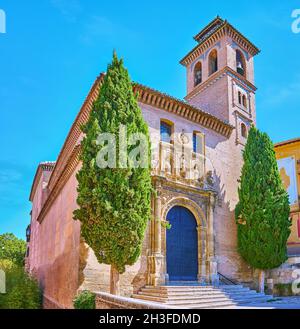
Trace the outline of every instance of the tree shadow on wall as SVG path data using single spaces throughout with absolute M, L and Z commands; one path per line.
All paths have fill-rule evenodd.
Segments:
M 226 173 L 222 175 L 218 175 L 214 169 L 215 188 L 217 192 L 217 198 L 214 213 L 215 250 L 215 254 L 217 258 L 218 266 L 218 272 L 232 280 L 248 286 L 254 287 L 253 277 L 254 275 L 254 271 L 241 257 L 238 252 L 237 245 L 237 225 L 235 219 L 235 206 L 238 201 L 237 191 L 226 191 L 224 180 L 226 179 Z M 232 195 L 236 193 L 236 197 Z

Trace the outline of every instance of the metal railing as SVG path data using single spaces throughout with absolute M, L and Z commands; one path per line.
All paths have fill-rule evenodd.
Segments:
M 238 283 L 236 281 L 229 278 L 225 276 L 219 272 L 218 273 L 220 280 L 220 282 L 226 285 L 238 285 Z

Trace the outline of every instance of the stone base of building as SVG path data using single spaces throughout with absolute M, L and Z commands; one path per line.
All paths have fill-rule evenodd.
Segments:
M 268 271 L 266 276 L 267 278 L 267 289 L 272 292 L 273 295 L 282 296 L 300 296 L 300 256 L 296 257 L 291 257 L 283 264 L 279 267 L 275 269 Z
M 43 309 L 66 309 L 61 305 L 57 302 L 57 301 L 50 297 L 45 295 L 43 295 Z

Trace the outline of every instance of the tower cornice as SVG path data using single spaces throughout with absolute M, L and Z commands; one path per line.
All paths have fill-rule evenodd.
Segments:
M 187 66 L 191 63 L 209 48 L 221 39 L 222 37 L 227 36 L 231 38 L 239 44 L 243 48 L 252 56 L 256 55 L 261 51 L 254 44 L 235 28 L 227 21 L 218 17 L 213 21 L 205 28 L 194 37 L 194 38 L 198 43 L 180 62 L 183 66 Z

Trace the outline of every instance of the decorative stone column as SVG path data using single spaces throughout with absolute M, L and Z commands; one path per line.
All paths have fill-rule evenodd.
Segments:
M 207 279 L 209 283 L 213 283 L 213 284 L 217 283 L 218 279 L 217 268 L 217 264 L 215 256 L 215 245 L 214 222 L 214 212 L 215 200 L 215 196 L 212 192 L 209 196 L 208 210 L 207 225 L 207 258 L 206 267 Z
M 160 184 L 157 184 L 156 187 L 157 187 L 156 192 L 157 193 L 154 200 L 154 251 L 153 249 L 154 254 L 161 254 L 161 197 L 159 188 L 161 188 Z
M 153 201 L 153 214 L 152 221 L 150 229 L 150 254 L 148 257 L 148 284 L 150 285 L 157 286 L 165 283 L 163 271 L 164 260 L 164 256 L 162 254 L 162 247 L 161 249 L 162 241 L 162 234 L 161 217 L 162 213 L 161 200 L 161 183 L 157 180 L 155 186 L 156 190 L 156 194 Z
M 198 238 L 198 282 L 201 283 L 205 283 L 207 282 L 206 263 L 206 227 L 202 226 L 198 226 L 197 228 Z

